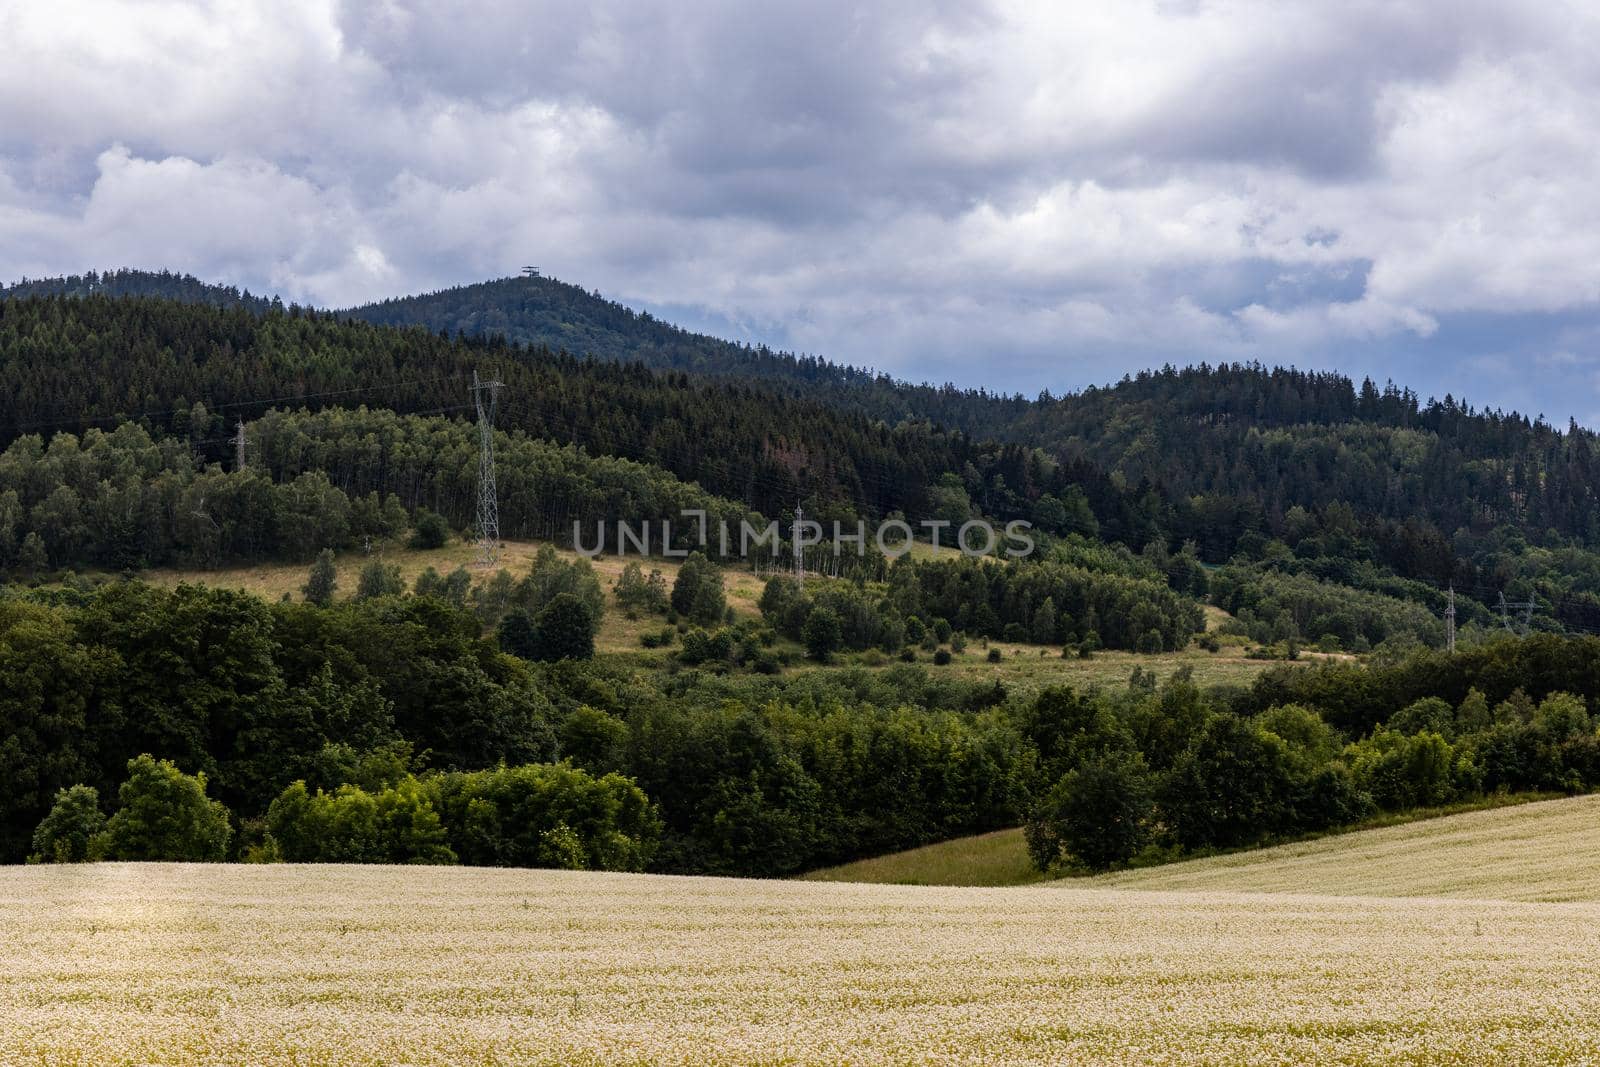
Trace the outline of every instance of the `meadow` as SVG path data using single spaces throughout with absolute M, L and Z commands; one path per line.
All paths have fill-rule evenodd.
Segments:
M 1181 651 L 1150 655 L 1100 650 L 1091 659 L 1061 658 L 1059 648 L 1000 641 L 973 641 L 940 670 L 965 681 L 999 681 L 1022 692 L 1054 685 L 1123 686 L 1135 668 L 1153 672 L 1159 681 L 1187 668 L 1198 685 L 1247 684 L 1273 662 L 1246 657 L 1244 648 L 1233 644 L 1211 653 L 1194 646 Z M 441 549 L 419 550 L 391 545 L 371 555 L 351 551 L 336 556 L 337 600 L 353 595 L 361 568 L 374 558 L 397 567 L 408 588 L 429 566 L 442 574 L 466 565 L 477 584 L 494 571 L 480 566 L 477 545 L 454 539 Z M 211 570 L 151 569 L 140 576 L 150 583 L 169 588 L 184 582 L 251 592 L 270 600 L 300 598 L 309 564 L 266 562 Z M 644 650 L 640 635 L 659 632 L 665 624 L 662 616 L 642 615 L 631 619 L 610 600 L 609 591 L 630 559 L 601 554 L 590 561 L 608 595 L 607 609 L 596 636 L 596 653 L 640 666 L 659 665 L 665 652 Z M 725 596 L 737 619 L 760 619 L 758 602 L 768 576 L 732 566 L 724 569 Z M 526 574 L 542 544 L 532 541 L 511 541 L 503 544 L 493 569 L 505 568 L 517 577 Z M 847 652 L 834 656 L 834 667 L 898 663 L 897 657 Z M 795 642 L 780 638 L 777 647 L 789 653 L 794 671 L 826 669 L 804 658 L 804 650 Z M 657 568 L 670 585 L 681 566 L 676 560 L 638 559 L 646 573 Z M 953 555 L 953 549 L 936 550 L 919 542 L 912 551 L 917 558 Z M 1205 610 L 1209 630 L 1229 616 L 1209 605 Z M 1000 649 L 1003 659 L 998 665 L 987 659 L 990 646 Z M 577 559 L 576 551 L 557 549 L 562 558 Z M 1304 663 L 1323 657 L 1315 653 L 1303 653 Z M 931 655 L 919 653 L 920 661 L 931 664 Z
M 1600 905 L 1127 890 L 1055 886 L 1009 889 L 948 889 L 493 869 L 108 864 L 0 870 L 0 1063 L 264 1065 L 946 1063 L 1588 1063 L 1600 1041 Z

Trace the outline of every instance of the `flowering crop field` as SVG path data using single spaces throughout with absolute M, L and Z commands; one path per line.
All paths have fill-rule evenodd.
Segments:
M 8 1064 L 587 1064 L 988 1063 L 1593 1062 L 1600 1047 L 1600 904 L 1330 897 L 1069 888 L 936 888 L 452 868 L 112 865 L 0 869 L 0 1062 Z
M 1600 901 L 1600 794 L 1537 802 L 1331 836 L 1311 841 L 1212 857 L 1102 876 L 1088 883 L 1103 887 L 1209 891 L 1214 890 L 1401 896 L 1443 896 L 1535 901 Z

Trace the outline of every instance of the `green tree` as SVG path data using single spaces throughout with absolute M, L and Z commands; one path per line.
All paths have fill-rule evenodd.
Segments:
M 502 651 L 520 658 L 531 660 L 538 658 L 539 646 L 534 623 L 527 611 L 521 608 L 513 608 L 502 617 L 496 627 L 497 644 Z
M 128 761 L 128 778 L 119 789 L 119 808 L 108 822 L 104 837 L 105 856 L 119 860 L 218 862 L 225 858 L 231 831 L 227 810 L 220 802 L 207 798 L 205 775 L 186 776 L 173 763 L 144 754 Z
M 842 644 L 842 624 L 838 615 L 831 607 L 821 606 L 811 612 L 803 627 L 803 639 L 809 655 L 820 662 L 825 662 Z
M 423 550 L 434 550 L 444 547 L 449 538 L 450 532 L 448 523 L 442 515 L 425 508 L 418 508 L 409 545 L 412 549 Z
M 545 661 L 556 661 L 564 659 L 583 660 L 593 657 L 596 628 L 594 619 L 585 604 L 572 594 L 560 593 L 534 618 L 533 658 Z
M 357 600 L 367 600 L 387 596 L 399 596 L 405 592 L 405 586 L 398 565 L 386 564 L 379 560 L 374 560 L 363 566 L 359 574 L 356 595 Z
M 324 607 L 332 603 L 337 584 L 337 576 L 334 553 L 329 549 L 323 549 L 311 567 L 306 584 L 301 589 L 306 601 Z
M 43 539 L 37 531 L 29 531 L 23 539 L 18 551 L 17 562 L 18 569 L 28 580 L 36 579 L 49 568 L 49 556 Z
M 270 805 L 266 818 L 267 829 L 285 859 L 291 862 L 393 863 L 454 864 L 458 859 L 447 843 L 447 836 L 427 789 L 414 778 L 407 778 L 373 793 L 347 783 L 332 794 L 308 791 L 304 782 L 294 782 Z
M 1030 855 L 1037 868 L 1046 872 L 1064 860 L 1075 860 L 1091 870 L 1101 871 L 1129 860 L 1149 841 L 1153 802 L 1153 780 L 1140 754 L 1121 751 L 1112 751 L 1093 757 L 1063 776 L 1035 809 L 1024 829 Z
M 671 606 L 679 615 L 705 625 L 713 625 L 722 620 L 726 607 L 722 572 L 698 550 L 689 555 L 682 565 L 673 586 L 670 601 Z
M 99 807 L 99 795 L 97 789 L 84 785 L 76 785 L 57 793 L 54 805 L 36 830 L 32 840 L 33 851 L 28 860 L 35 863 L 69 863 L 82 862 L 97 858 L 96 853 L 101 844 L 99 837 L 106 825 L 106 819 Z
M 1053 644 L 1057 639 L 1057 612 L 1053 597 L 1046 597 L 1034 614 L 1031 623 L 1031 634 L 1033 642 L 1039 644 Z

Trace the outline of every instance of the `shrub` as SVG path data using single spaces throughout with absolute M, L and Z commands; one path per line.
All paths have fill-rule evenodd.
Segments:
M 996 647 L 991 647 L 988 652 L 987 657 L 987 661 L 991 663 L 1000 663 L 1003 659 L 1003 654 L 1000 648 Z
M 397 596 L 405 593 L 405 588 L 398 565 L 387 565 L 377 559 L 365 564 L 359 574 L 356 595 L 358 600 L 366 600 L 384 596 Z
M 173 763 L 144 754 L 128 761 L 129 778 L 119 788 L 119 808 L 107 824 L 104 836 L 104 854 L 110 859 L 125 860 L 215 862 L 225 859 L 231 829 L 226 808 L 219 802 L 207 798 L 205 775 L 185 776 Z
M 33 853 L 28 857 L 31 863 L 76 863 L 98 858 L 96 854 L 103 843 L 99 838 L 107 823 L 99 807 L 98 790 L 86 785 L 77 785 L 58 791 L 53 806 L 36 830 L 32 840 Z
M 722 620 L 727 608 L 723 586 L 723 576 L 721 570 L 710 562 L 701 552 L 697 551 L 690 554 L 681 567 L 673 586 L 670 599 L 671 606 L 677 614 L 706 625 L 714 624 Z
M 414 521 L 413 530 L 409 543 L 411 548 L 421 550 L 433 550 L 441 548 L 447 543 L 450 532 L 448 524 L 443 516 L 425 508 L 419 508 Z
M 652 856 L 662 828 L 653 806 L 634 782 L 615 773 L 597 777 L 568 765 L 531 765 L 442 775 L 429 782 L 443 816 L 450 844 L 463 862 L 474 865 L 642 871 Z
M 939 649 L 934 653 L 933 660 L 934 664 L 940 666 L 948 665 L 951 661 L 952 657 L 951 653 L 945 649 Z
M 303 781 L 294 782 L 270 805 L 266 818 L 268 833 L 284 859 L 291 862 L 389 863 L 449 864 L 457 859 L 449 848 L 441 822 L 423 786 L 415 778 L 409 778 L 373 794 L 348 783 L 333 793 L 309 793 Z

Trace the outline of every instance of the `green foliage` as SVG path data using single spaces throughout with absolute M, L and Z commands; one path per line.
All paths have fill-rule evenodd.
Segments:
M 1030 856 L 1040 870 L 1050 870 L 1066 860 L 1099 872 L 1129 860 L 1150 840 L 1153 808 L 1154 781 L 1140 754 L 1112 751 L 1090 758 L 1063 776 L 1050 790 L 1023 826 Z
M 450 531 L 448 522 L 444 516 L 425 508 L 419 508 L 414 520 L 412 535 L 409 542 L 411 548 L 421 550 L 433 550 L 441 548 L 448 542 Z
M 669 596 L 665 579 L 658 569 L 652 568 L 647 577 L 638 561 L 632 561 L 625 566 L 614 587 L 614 595 L 619 605 L 625 608 L 657 614 L 665 612 L 669 603 Z
M 302 588 L 302 594 L 307 602 L 320 606 L 326 606 L 332 603 L 337 585 L 336 569 L 334 553 L 328 549 L 322 549 L 310 570 L 307 582 Z
M 709 562 L 703 553 L 697 551 L 690 554 L 680 568 L 672 588 L 670 602 L 672 609 L 682 616 L 696 622 L 709 625 L 721 621 L 727 606 L 723 586 L 723 578 L 720 568 Z
M 359 573 L 356 595 L 357 600 L 368 600 L 382 597 L 402 595 L 406 590 L 398 565 L 384 563 L 380 560 L 373 560 L 364 565 Z
M 99 795 L 96 789 L 85 784 L 58 791 L 52 808 L 33 834 L 30 863 L 74 863 L 96 859 L 104 843 L 100 836 L 106 825 L 106 819 L 99 807 Z
M 581 660 L 593 657 L 596 622 L 589 606 L 570 593 L 558 593 L 535 617 L 532 624 L 532 659 L 552 661 L 566 659 Z
M 332 794 L 308 791 L 304 782 L 296 781 L 271 803 L 266 815 L 266 827 L 283 859 L 290 862 L 451 864 L 457 859 L 446 843 L 446 835 L 426 787 L 410 777 L 373 793 L 347 783 Z
M 503 614 L 496 627 L 496 637 L 499 648 L 504 652 L 528 660 L 539 659 L 540 646 L 533 621 L 525 609 L 515 608 Z
M 810 657 L 825 663 L 842 643 L 842 626 L 838 615 L 831 609 L 824 606 L 810 612 L 803 627 L 802 638 Z
M 206 775 L 185 775 L 169 760 L 157 760 L 146 754 L 128 761 L 128 777 L 118 790 L 119 806 L 106 825 L 103 843 L 98 846 L 108 859 L 123 860 L 217 862 L 224 859 L 232 832 L 227 810 L 220 802 L 206 798 Z
M 427 783 L 443 815 L 451 846 L 466 864 L 493 866 L 550 867 L 603 870 L 642 870 L 648 864 L 660 833 L 660 821 L 645 794 L 630 780 L 614 773 L 596 777 L 565 764 L 504 767 L 493 770 L 443 775 Z

